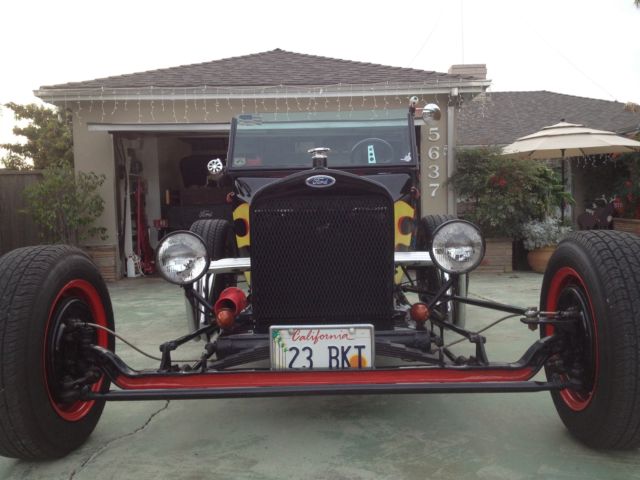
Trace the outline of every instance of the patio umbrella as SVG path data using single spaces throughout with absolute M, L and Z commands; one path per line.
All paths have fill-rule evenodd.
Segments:
M 545 127 L 535 133 L 519 138 L 513 143 L 503 148 L 503 155 L 517 158 L 532 159 L 562 159 L 562 180 L 563 186 L 565 181 L 565 158 L 582 156 L 640 151 L 640 142 L 617 135 L 613 132 L 593 129 L 577 124 L 568 123 L 563 121 L 557 124 Z M 564 207 L 561 213 L 564 219 Z
M 563 121 L 555 125 L 544 127 L 538 132 L 520 138 L 503 149 L 503 154 L 521 158 L 544 159 L 585 156 L 589 155 L 630 152 L 640 150 L 640 142 L 617 135 L 614 132 L 592 129 L 579 124 L 572 124 Z

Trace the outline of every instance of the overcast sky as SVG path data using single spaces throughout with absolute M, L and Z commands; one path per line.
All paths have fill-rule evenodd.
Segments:
M 36 101 L 31 91 L 41 86 L 207 61 L 279 48 L 291 51 L 381 64 L 446 72 L 452 63 L 486 63 L 493 91 L 545 90 L 588 97 L 640 103 L 640 11 L 631 0 L 481 0 L 307 1 L 165 1 L 155 0 L 63 1 L 8 0 L 0 2 L 0 103 Z M 0 142 L 9 140 L 13 118 L 6 110 L 0 111 Z

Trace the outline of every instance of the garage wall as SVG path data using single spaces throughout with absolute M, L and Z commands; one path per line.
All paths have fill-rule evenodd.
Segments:
M 179 163 L 177 160 L 189 155 L 191 153 L 191 149 L 189 145 L 175 138 L 169 137 L 159 137 L 157 140 L 158 150 L 159 172 L 159 185 L 161 196 L 166 189 L 172 189 L 177 190 L 183 187 L 181 173 L 179 167 Z
M 146 194 L 145 212 L 150 230 L 149 237 L 152 248 L 155 248 L 157 244 L 157 234 L 153 227 L 153 220 L 161 218 L 161 196 L 159 172 L 158 149 L 158 139 L 154 136 L 144 135 L 141 139 L 140 148 L 136 151 L 137 157 L 141 162 L 143 166 L 142 175 L 146 182 L 147 189 Z

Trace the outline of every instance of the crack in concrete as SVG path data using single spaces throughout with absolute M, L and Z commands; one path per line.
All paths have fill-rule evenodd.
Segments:
M 167 409 L 171 403 L 168 399 L 165 404 L 159 409 L 150 415 L 148 419 L 141 426 L 130 432 L 117 437 L 111 440 L 106 443 L 92 454 L 70 473 L 68 480 L 73 480 L 77 474 L 79 474 L 86 466 L 92 462 L 103 453 L 114 443 L 125 438 L 132 436 L 147 428 L 148 426 L 156 416 Z

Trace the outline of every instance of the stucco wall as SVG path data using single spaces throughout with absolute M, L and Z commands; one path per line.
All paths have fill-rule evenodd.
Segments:
M 115 180 L 116 181 L 113 143 L 111 135 L 105 132 L 89 132 L 85 122 L 91 118 L 82 116 L 81 119 L 74 118 L 73 126 L 74 146 L 74 162 L 76 171 L 93 172 L 97 174 L 104 174 L 106 178 L 99 192 L 105 203 L 105 210 L 96 225 L 106 228 L 107 240 L 102 240 L 95 238 L 85 242 L 90 245 L 117 245 L 117 234 L 116 225 L 117 217 L 115 205 L 116 205 Z

